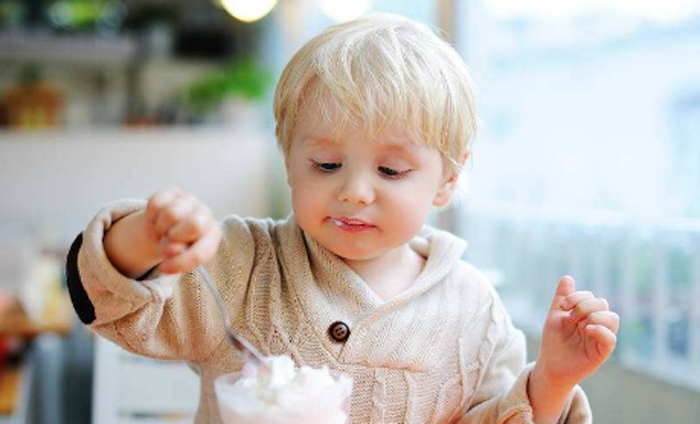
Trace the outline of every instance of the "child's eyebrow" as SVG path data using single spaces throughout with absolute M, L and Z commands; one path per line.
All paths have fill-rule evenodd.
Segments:
M 413 145 L 416 145 L 412 142 L 403 140 L 388 139 L 382 140 L 378 143 L 384 147 L 401 149 L 402 150 L 410 150 Z
M 410 152 L 415 145 L 415 143 L 407 140 L 397 139 L 381 139 L 377 141 L 378 145 L 385 149 L 394 150 L 398 150 L 406 152 Z M 344 144 L 340 141 L 329 137 L 308 137 L 302 141 L 307 147 L 323 147 L 325 146 L 336 147 Z

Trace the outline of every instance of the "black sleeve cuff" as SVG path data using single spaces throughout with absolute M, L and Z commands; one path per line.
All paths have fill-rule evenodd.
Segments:
M 82 245 L 83 237 L 81 232 L 75 239 L 71 246 L 67 257 L 66 268 L 67 285 L 69 290 L 71 300 L 74 308 L 78 316 L 83 323 L 87 325 L 91 324 L 95 319 L 95 314 L 94 307 L 85 290 L 82 284 L 78 269 L 78 255 Z

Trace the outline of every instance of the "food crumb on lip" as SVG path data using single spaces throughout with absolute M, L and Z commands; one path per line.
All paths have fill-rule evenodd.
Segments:
M 361 220 L 351 219 L 336 218 L 330 217 L 329 220 L 334 224 L 338 226 L 343 225 L 350 226 L 354 226 L 361 227 L 359 226 L 371 227 L 375 227 L 375 225 Z

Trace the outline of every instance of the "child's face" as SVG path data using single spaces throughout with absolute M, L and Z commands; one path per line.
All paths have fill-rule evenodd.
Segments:
M 313 109 L 308 107 L 297 122 L 286 163 L 289 184 L 292 190 L 292 203 L 297 222 L 304 231 L 322 245 L 340 257 L 350 260 L 374 259 L 410 241 L 422 226 L 432 205 L 440 206 L 447 203 L 454 189 L 454 180 L 444 176 L 441 156 L 437 150 L 421 144 L 412 143 L 399 125 L 390 126 L 375 141 L 356 128 L 349 127 L 341 139 L 332 138 L 333 127 L 325 123 Z

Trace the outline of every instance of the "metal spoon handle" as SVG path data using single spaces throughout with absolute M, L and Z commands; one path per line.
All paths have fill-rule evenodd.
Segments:
M 216 285 L 215 285 L 204 267 L 201 265 L 196 268 L 203 279 L 209 290 L 215 298 L 217 304 L 223 319 L 228 338 L 234 346 L 242 355 L 246 362 L 251 362 L 261 369 L 269 371 L 269 368 L 263 359 L 263 355 L 251 344 L 246 340 L 238 336 L 233 332 L 231 324 L 230 316 L 225 308 L 225 304 Z

